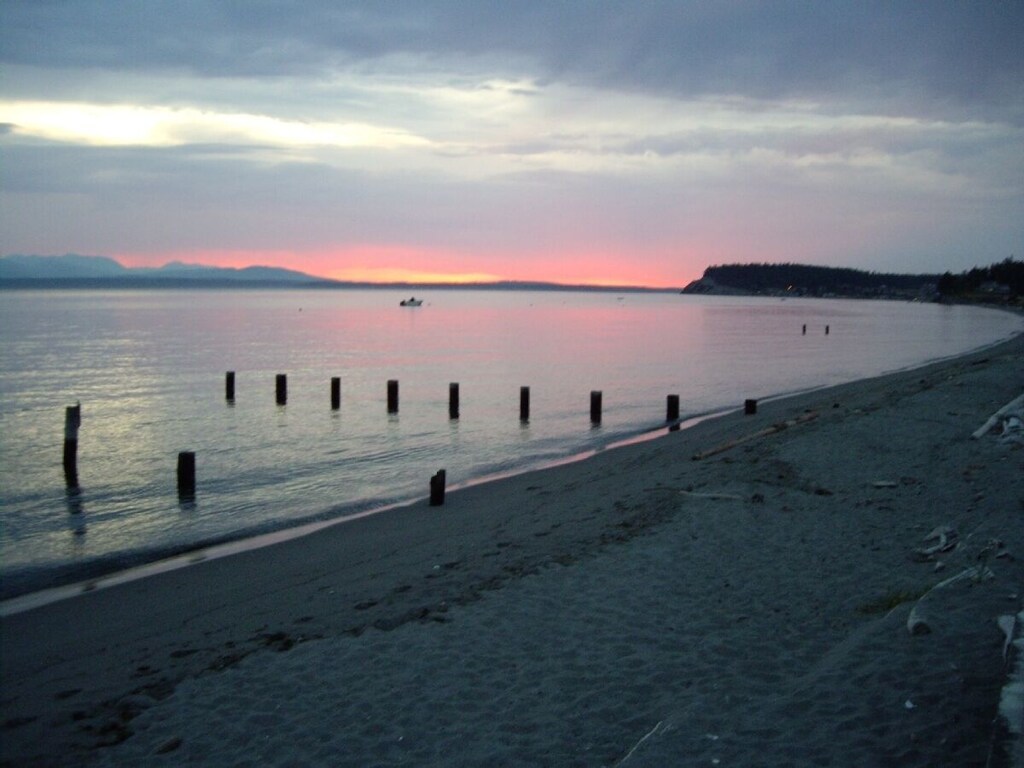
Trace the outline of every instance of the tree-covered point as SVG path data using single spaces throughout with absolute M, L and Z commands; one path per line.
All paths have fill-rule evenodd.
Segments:
M 702 278 L 686 287 L 684 293 L 742 293 L 747 294 L 934 299 L 962 299 L 992 302 L 1017 301 L 1024 296 L 1024 262 L 1015 261 L 1012 257 L 988 267 L 977 267 L 959 274 L 900 274 L 871 272 L 853 269 L 794 264 L 771 264 L 757 263 L 708 266 Z
M 946 271 L 939 279 L 938 290 L 943 297 L 961 297 L 976 296 L 980 294 L 992 294 L 1005 296 L 1011 299 L 1024 296 L 1024 261 L 1016 261 L 1012 257 L 987 267 L 977 267 L 956 275 Z
M 918 275 L 875 273 L 848 268 L 837 268 L 785 263 L 781 264 L 739 264 L 708 267 L 703 278 L 710 278 L 717 283 L 760 293 L 774 293 L 793 290 L 817 295 L 830 294 L 859 294 L 874 290 L 885 289 L 908 291 L 917 290 L 928 284 L 936 285 L 940 275 Z

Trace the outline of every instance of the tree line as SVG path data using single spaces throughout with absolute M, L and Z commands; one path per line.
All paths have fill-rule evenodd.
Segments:
M 853 269 L 805 265 L 789 263 L 777 264 L 752 263 L 712 266 L 705 271 L 704 278 L 714 280 L 717 284 L 745 290 L 755 293 L 771 293 L 796 292 L 813 295 L 861 295 L 884 290 L 917 291 L 928 285 L 937 285 L 941 275 L 917 275 L 877 273 Z
M 821 296 L 872 296 L 926 294 L 950 299 L 967 298 L 977 299 L 1006 298 L 1013 300 L 1024 296 L 1024 261 L 1017 261 L 1011 257 L 986 267 L 976 267 L 958 274 L 901 274 L 872 272 L 854 269 L 784 263 L 780 264 L 754 263 L 711 266 L 706 269 L 703 278 L 719 285 L 756 294 L 791 294 Z
M 1024 296 L 1024 261 L 1016 261 L 1012 257 L 986 267 L 976 267 L 957 275 L 947 272 L 940 276 L 937 288 L 941 296 L 953 298 L 967 297 L 985 293 L 994 293 L 1006 295 L 1011 299 Z

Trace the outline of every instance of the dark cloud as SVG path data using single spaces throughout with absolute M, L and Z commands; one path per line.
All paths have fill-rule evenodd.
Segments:
M 1018 121 L 1024 117 L 1024 4 L 1017 2 L 935 2 L 693 3 L 663 0 L 628 3 L 589 0 L 519 3 L 478 0 L 449 0 L 390 2 L 201 2 L 197 0 L 81 0 L 71 3 L 42 0 L 4 0 L 2 15 L 2 62 L 47 67 L 92 67 L 136 70 L 182 68 L 209 75 L 277 76 L 324 72 L 343 67 L 371 66 L 387 55 L 409 54 L 447 67 L 461 56 L 479 59 L 474 66 L 521 68 L 519 75 L 678 95 L 729 93 L 759 98 L 856 99 L 923 112 L 981 109 Z

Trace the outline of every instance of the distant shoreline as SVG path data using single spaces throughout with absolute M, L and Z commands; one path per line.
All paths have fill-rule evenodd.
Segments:
M 1023 311 L 1019 306 L 1008 302 L 976 300 L 960 297 L 954 299 L 926 300 L 891 295 L 873 296 L 840 294 L 823 296 L 805 295 L 756 294 L 726 290 L 704 293 L 682 291 L 676 288 L 662 288 L 639 286 L 598 286 L 549 283 L 527 283 L 509 282 L 487 283 L 390 283 L 317 281 L 307 282 L 271 281 L 242 281 L 235 279 L 210 280 L 161 278 L 19 278 L 15 279 L 0 279 L 0 291 L 120 291 L 143 290 L 166 291 L 256 291 L 260 290 L 337 291 L 362 290 L 414 292 L 441 291 L 502 291 L 541 292 L 665 294 L 686 296 L 737 297 L 784 300 L 795 299 L 914 302 L 951 304 L 999 309 L 1019 313 Z

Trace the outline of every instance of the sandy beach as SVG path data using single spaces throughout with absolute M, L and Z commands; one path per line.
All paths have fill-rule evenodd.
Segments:
M 0 619 L 3 765 L 420 766 L 986 766 L 993 749 L 994 724 L 1007 669 L 998 617 L 1021 611 L 1024 582 L 1024 445 L 993 432 L 971 438 L 992 414 L 1024 392 L 1024 336 L 993 348 L 924 368 L 769 402 L 752 415 L 737 412 L 646 442 L 606 451 L 584 461 L 451 492 L 440 509 L 423 503 L 333 527 L 302 538 L 87 593 Z M 996 743 L 995 764 L 1012 765 Z

